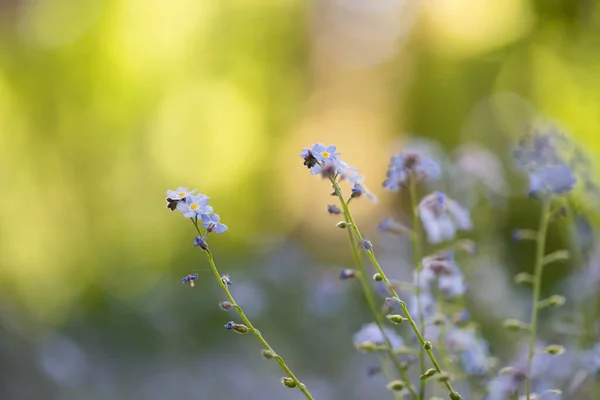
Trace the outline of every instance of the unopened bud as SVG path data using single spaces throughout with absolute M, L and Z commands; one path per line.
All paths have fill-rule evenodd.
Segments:
M 548 298 L 543 300 L 542 300 L 538 303 L 538 307 L 540 308 L 547 307 L 559 307 L 565 304 L 566 300 L 565 296 L 559 295 L 553 295 Z
M 423 380 L 425 380 L 431 377 L 437 373 L 437 370 L 432 368 L 430 368 L 421 375 L 420 374 L 420 379 Z
M 532 284 L 534 282 L 534 278 L 531 274 L 524 272 L 522 272 L 515 275 L 514 279 L 515 283 L 519 284 L 526 283 Z
M 549 354 L 554 355 L 560 355 L 564 353 L 565 352 L 565 348 L 563 346 L 554 344 L 555 345 L 550 345 L 543 349 L 543 351 Z
M 462 398 L 462 397 L 458 392 L 454 392 L 454 390 L 452 393 L 451 391 L 449 396 L 451 400 L 461 400 Z
M 386 386 L 388 390 L 395 391 L 399 391 L 405 388 L 406 387 L 406 383 L 402 381 L 398 380 L 394 380 L 394 381 L 389 382 Z
M 383 280 L 383 276 L 379 273 L 375 273 L 373 276 L 373 280 L 377 281 L 378 282 Z
M 374 343 L 369 341 L 365 341 L 363 342 L 359 342 L 355 343 L 355 346 L 358 351 L 367 353 L 370 352 L 377 350 L 378 346 Z
M 395 324 L 398 324 L 403 322 L 407 320 L 407 318 L 401 316 L 401 315 L 396 314 L 392 314 L 390 315 L 386 315 L 386 318 L 391 322 Z
M 245 334 L 249 332 L 249 328 L 246 326 L 247 325 L 234 323 L 233 321 L 229 321 L 226 325 L 225 323 L 225 329 L 234 331 L 237 333 L 241 334 Z
M 297 385 L 294 379 L 293 379 L 289 377 L 282 377 L 281 381 L 283 385 L 289 388 L 295 388 Z
M 508 319 L 503 322 L 503 326 L 507 329 L 511 331 L 516 331 L 529 330 L 530 326 L 527 324 L 521 321 L 514 319 Z
M 344 221 L 341 221 L 336 224 L 336 227 L 343 229 L 345 229 L 348 225 L 348 223 Z
M 219 307 L 223 310 L 229 310 L 233 308 L 233 304 L 227 301 L 226 301 L 219 303 Z
M 559 250 L 544 256 L 543 261 L 544 265 L 559 261 L 564 261 L 569 259 L 569 252 L 566 250 Z
M 423 348 L 426 350 L 431 350 L 433 347 L 432 343 L 429 341 L 425 341 L 424 345 L 423 343 Z
M 328 205 L 327 208 L 328 213 L 333 215 L 337 215 L 341 214 L 341 212 L 340 208 L 335 205 Z
M 343 280 L 344 280 L 356 277 L 356 271 L 352 269 L 345 268 L 341 270 L 340 275 L 340 279 Z
M 450 380 L 450 376 L 448 373 L 444 372 L 440 373 L 442 374 L 437 374 L 439 375 L 435 378 L 440 382 L 447 382 Z
M 276 353 L 271 350 L 266 349 L 262 349 L 261 352 L 262 357 L 263 357 L 266 359 L 273 359 L 276 357 Z
M 364 249 L 368 251 L 373 249 L 372 243 L 368 240 L 363 240 L 362 245 Z

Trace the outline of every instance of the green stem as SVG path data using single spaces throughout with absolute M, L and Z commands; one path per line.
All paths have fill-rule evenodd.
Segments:
M 386 283 L 387 288 L 399 304 L 414 332 L 422 348 L 425 347 L 426 342 L 419 328 L 409 312 L 405 302 L 401 300 L 391 283 L 379 264 L 374 254 L 373 250 L 365 250 L 365 251 L 372 264 L 381 276 L 383 281 Z M 362 243 L 364 239 L 357 226 L 346 202 L 342 202 L 343 212 L 347 215 L 350 229 L 352 229 L 358 240 Z M 438 374 L 443 372 L 431 349 L 426 349 L 426 352 Z M 452 400 L 456 400 L 461 398 L 459 393 L 454 390 L 449 381 L 445 381 L 444 384 L 450 394 Z M 343 198 L 339 184 L 333 179 L 331 179 L 332 184 L 336 194 L 338 197 Z
M 545 252 L 545 245 L 549 219 L 551 202 L 549 199 L 543 199 L 541 214 L 536 240 L 536 249 L 533 288 L 533 306 L 530 329 L 529 349 L 528 358 L 526 380 L 526 399 L 530 400 L 531 396 L 531 374 L 533 358 L 535 353 L 535 343 L 538 319 L 538 315 L 539 309 L 538 305 L 540 298 L 541 292 L 542 274 L 544 265 L 543 261 Z
M 422 268 L 421 263 L 422 256 L 421 253 L 421 230 L 420 215 L 418 207 L 417 190 L 417 180 L 411 171 L 409 179 L 409 191 L 412 220 L 412 230 L 411 239 L 413 258 L 413 264 L 416 269 L 416 283 L 415 294 L 420 330 L 425 336 L 425 322 L 420 298 L 421 290 L 421 286 L 420 277 Z M 420 373 L 423 374 L 425 371 L 424 349 L 421 347 L 419 354 Z M 425 394 L 426 388 L 424 379 L 420 381 L 420 399 L 425 399 Z
M 275 355 L 274 358 L 285 372 L 294 382 L 307 399 L 314 400 L 314 399 L 304 384 L 300 382 L 285 362 L 282 357 L 277 354 L 262 335 L 259 330 L 255 328 L 242 309 L 236 302 L 229 290 L 227 284 L 223 282 L 222 277 L 216 266 L 212 255 L 210 251 L 206 250 L 206 254 L 213 273 L 215 277 L 229 301 L 236 310 L 241 319 L 243 320 L 245 325 L 250 329 L 266 350 L 270 351 Z M 200 233 L 196 222 L 195 224 L 198 231 Z
M 361 254 L 351 229 L 347 229 L 354 260 L 359 272 L 358 278 L 361 283 L 362 289 L 369 307 L 375 319 L 375 322 L 379 329 L 385 341 L 389 355 L 393 363 L 401 378 L 405 381 L 412 396 L 416 399 L 417 395 L 409 379 L 406 369 L 402 367 L 397 355 L 393 352 L 393 347 L 390 340 L 383 327 L 383 317 L 379 311 L 378 313 L 372 289 L 367 280 L 368 278 L 367 271 L 361 259 Z M 348 205 L 342 196 L 338 196 L 343 208 L 349 209 Z M 345 221 L 349 224 L 349 217 L 348 213 L 344 213 Z M 398 395 L 394 391 L 395 396 Z

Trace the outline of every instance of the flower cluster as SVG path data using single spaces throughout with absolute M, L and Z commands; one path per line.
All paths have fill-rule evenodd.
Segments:
M 358 169 L 345 162 L 339 157 L 341 153 L 336 151 L 336 145 L 326 146 L 320 143 L 316 143 L 309 148 L 304 148 L 300 156 L 304 160 L 304 164 L 311 172 L 314 176 L 320 174 L 323 178 L 335 180 L 346 180 L 352 184 L 350 199 L 358 198 L 363 196 L 373 202 L 377 201 L 376 196 L 370 192 L 364 184 L 364 177 L 358 173 Z M 329 212 L 336 214 L 336 209 L 330 207 Z
M 571 144 L 564 134 L 552 128 L 541 130 L 532 130 L 523 135 L 513 153 L 516 165 L 529 175 L 529 195 L 538 197 L 550 195 L 562 195 L 572 190 L 576 182 L 576 178 L 573 172 L 573 165 L 578 163 L 579 159 L 565 151 Z
M 388 166 L 387 176 L 383 183 L 384 188 L 393 191 L 397 191 L 406 186 L 411 177 L 420 181 L 429 179 L 434 180 L 440 178 L 441 172 L 439 165 L 434 161 L 425 155 L 417 151 L 408 151 L 399 154 L 392 157 Z
M 209 205 L 209 197 L 203 194 L 196 194 L 196 190 L 189 191 L 187 187 L 178 187 L 175 191 L 171 190 L 167 190 L 167 208 L 173 211 L 177 209 L 185 218 L 189 218 L 193 220 L 196 225 L 199 221 L 208 233 L 213 232 L 219 234 L 224 233 L 228 228 L 226 225 L 221 223 L 219 215 L 213 212 L 213 208 Z M 205 237 L 198 237 L 195 241 L 195 246 L 201 247 L 205 242 Z

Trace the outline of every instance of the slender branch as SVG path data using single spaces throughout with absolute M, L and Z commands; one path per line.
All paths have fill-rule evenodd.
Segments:
M 274 354 L 274 358 L 287 375 L 296 385 L 308 400 L 314 400 L 314 399 L 304 384 L 300 382 L 285 362 L 282 357 L 277 354 L 262 335 L 259 330 L 255 328 L 242 309 L 237 303 L 229 290 L 227 284 L 223 281 L 222 277 L 217 268 L 210 250 L 205 251 L 209 263 L 215 277 L 229 301 L 236 310 L 238 314 L 245 324 L 261 343 L 265 349 Z M 199 234 L 201 234 L 196 221 L 193 221 Z
M 421 261 L 422 257 L 421 252 L 421 230 L 420 215 L 418 207 L 417 190 L 417 180 L 411 171 L 409 178 L 409 191 L 412 220 L 412 231 L 411 238 L 413 258 L 413 265 L 416 270 L 416 284 L 415 293 L 419 324 L 420 331 L 425 335 L 425 326 L 424 315 L 421 303 L 421 284 L 420 277 L 422 268 Z M 424 349 L 421 347 L 419 354 L 420 373 L 423 374 L 425 372 Z M 426 388 L 424 379 L 420 381 L 419 399 L 425 399 L 425 394 Z
M 387 288 L 399 304 L 414 332 L 420 344 L 425 350 L 433 365 L 437 373 L 442 373 L 442 370 L 431 349 L 430 343 L 426 342 L 419 328 L 409 312 L 405 302 L 400 299 L 392 284 L 382 269 L 377 260 L 372 249 L 368 250 L 364 249 L 372 264 L 380 275 L 387 286 Z M 349 225 L 360 242 L 364 242 L 364 239 L 354 220 L 347 204 L 348 203 L 342 202 L 343 210 L 347 216 Z M 450 394 L 450 398 L 453 400 L 457 400 L 461 399 L 461 395 L 455 391 L 449 382 L 445 380 L 444 384 Z M 332 184 L 336 194 L 338 197 L 342 197 L 342 193 L 337 181 L 331 179 Z
M 538 231 L 537 232 L 536 249 L 533 288 L 533 306 L 530 329 L 529 348 L 527 367 L 526 384 L 526 399 L 531 400 L 531 375 L 533 358 L 535 353 L 535 341 L 537 328 L 539 307 L 538 307 L 541 291 L 542 275 L 544 264 L 545 245 L 549 220 L 551 202 L 550 199 L 543 199 L 542 208 Z
M 354 260 L 359 272 L 358 280 L 360 280 L 363 292 L 370 310 L 375 318 L 375 322 L 379 329 L 383 337 L 386 344 L 387 350 L 392 361 L 401 378 L 406 382 L 407 387 L 414 399 L 418 397 L 411 383 L 406 370 L 401 364 L 397 356 L 394 352 L 391 342 L 383 326 L 383 318 L 380 312 L 377 311 L 375 300 L 372 292 L 372 288 L 367 281 L 368 277 L 367 271 L 361 259 L 361 254 L 352 230 L 347 229 L 349 240 L 351 247 Z M 344 209 L 349 209 L 348 204 L 344 199 L 340 191 L 339 199 Z M 349 224 L 349 214 L 344 212 L 345 221 Z

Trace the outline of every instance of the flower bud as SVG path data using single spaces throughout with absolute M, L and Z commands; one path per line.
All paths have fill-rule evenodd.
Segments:
M 550 345 L 543 349 L 542 350 L 542 351 L 552 355 L 560 355 L 564 353 L 565 352 L 565 348 L 563 346 L 554 344 L 552 345 Z
M 431 350 L 433 347 L 432 343 L 429 341 L 425 341 L 424 345 L 423 346 L 424 349 L 427 350 Z
M 514 319 L 508 319 L 504 321 L 503 326 L 507 329 L 511 331 L 516 331 L 529 330 L 530 326 L 527 324 L 521 321 Z
M 230 286 L 232 285 L 232 281 L 230 279 L 230 275 L 228 274 L 226 274 L 221 277 L 221 279 L 222 283 L 228 286 Z
M 349 224 L 344 221 L 341 221 L 337 223 L 336 226 L 337 227 L 341 229 L 345 229 L 348 225 Z
M 462 397 L 458 392 L 452 391 L 449 396 L 451 400 L 461 400 L 462 398 Z
M 446 372 L 442 372 L 435 378 L 440 382 L 448 382 L 450 379 L 450 375 Z
M 391 322 L 395 324 L 398 324 L 404 322 L 402 321 L 407 321 L 407 318 L 401 316 L 401 315 L 396 314 L 392 314 L 390 315 L 386 315 L 386 318 Z
M 568 250 L 559 250 L 545 256 L 543 259 L 543 264 L 546 265 L 554 262 L 568 260 L 569 258 L 569 254 Z
M 249 332 L 249 328 L 246 326 L 247 325 L 234 323 L 233 321 L 229 321 L 224 327 L 228 330 L 232 330 L 237 333 L 241 334 L 245 334 Z
M 367 377 L 372 377 L 382 372 L 382 367 L 380 366 L 372 366 L 367 368 Z
M 394 381 L 389 382 L 386 386 L 387 389 L 391 391 L 399 391 L 405 388 L 406 387 L 406 383 L 402 381 L 398 380 L 394 380 Z
M 266 349 L 262 349 L 261 352 L 262 357 L 263 357 L 266 359 L 273 359 L 276 357 L 276 353 L 271 350 Z
M 208 246 L 206 240 L 201 236 L 197 236 L 194 240 L 194 246 L 197 247 L 201 248 L 201 249 L 206 251 L 208 250 Z
M 289 388 L 295 388 L 297 385 L 295 381 L 292 378 L 288 377 L 282 377 L 281 381 L 283 385 Z
M 345 268 L 341 270 L 340 275 L 340 279 L 343 280 L 354 278 L 356 275 L 356 271 L 352 269 L 349 269 Z
M 421 375 L 420 374 L 420 379 L 423 380 L 425 380 L 431 377 L 437 373 L 437 370 L 433 368 L 430 368 Z
M 339 207 L 335 205 L 328 205 L 327 208 L 328 213 L 333 215 L 337 215 L 341 214 L 341 211 Z
M 368 240 L 363 240 L 362 245 L 365 250 L 369 251 L 373 249 L 372 243 Z
M 559 295 L 553 295 L 548 298 L 540 301 L 538 304 L 538 308 L 549 307 L 559 307 L 565 304 L 566 300 L 567 299 L 563 296 Z
M 233 304 L 227 301 L 226 301 L 219 303 L 219 307 L 223 310 L 228 311 L 226 310 L 231 310 L 233 308 Z
M 378 282 L 382 281 L 383 280 L 383 276 L 379 273 L 375 273 L 373 276 L 373 280 L 377 281 Z
M 514 279 L 515 283 L 519 284 L 526 283 L 532 284 L 534 282 L 534 278 L 531 274 L 524 272 L 522 272 L 515 275 Z
M 355 346 L 358 351 L 367 353 L 370 352 L 374 351 L 378 349 L 378 346 L 374 343 L 369 341 L 365 341 L 363 342 L 359 342 L 355 343 Z

